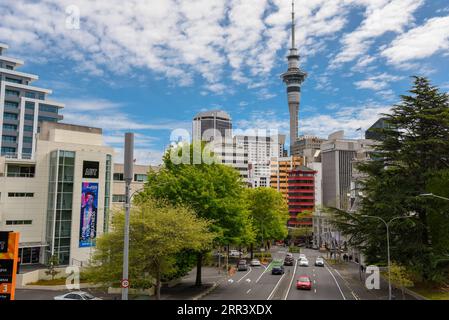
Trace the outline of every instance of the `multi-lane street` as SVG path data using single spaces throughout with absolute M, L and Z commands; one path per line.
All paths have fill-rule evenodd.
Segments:
M 345 282 L 339 275 L 337 271 L 327 264 L 323 267 L 318 267 L 314 266 L 315 260 L 320 255 L 319 251 L 304 249 L 300 252 L 305 253 L 309 262 L 309 267 L 300 267 L 298 263 L 299 254 L 293 254 L 295 261 L 294 266 L 285 266 L 285 273 L 282 275 L 271 275 L 272 262 L 269 266 L 252 267 L 246 271 L 242 271 L 238 272 L 228 279 L 224 281 L 211 293 L 204 298 L 208 300 L 308 300 L 351 300 L 358 299 L 357 295 L 347 286 Z M 312 290 L 309 291 L 296 289 L 296 280 L 303 275 L 308 275 L 312 281 Z M 272 251 L 273 261 L 282 261 L 287 253 L 285 248 L 274 247 Z

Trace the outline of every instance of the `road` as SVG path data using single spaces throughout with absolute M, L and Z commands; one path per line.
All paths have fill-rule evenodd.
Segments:
M 313 300 L 352 300 L 357 299 L 357 295 L 353 294 L 351 289 L 347 287 L 343 280 L 333 268 L 329 266 L 323 267 L 314 267 L 315 258 L 321 254 L 316 250 L 302 249 L 302 253 L 306 254 L 310 264 L 310 267 L 288 266 L 285 267 L 285 273 L 283 276 L 271 274 L 271 265 L 264 267 L 253 267 L 246 272 L 242 271 L 238 272 L 227 280 L 223 282 L 211 293 L 204 298 L 207 300 Z M 296 280 L 302 275 L 308 275 L 314 283 L 312 291 L 301 291 L 296 289 Z M 272 251 L 273 260 L 283 260 L 286 254 L 286 248 L 274 247 Z M 299 258 L 299 254 L 294 254 L 295 261 Z

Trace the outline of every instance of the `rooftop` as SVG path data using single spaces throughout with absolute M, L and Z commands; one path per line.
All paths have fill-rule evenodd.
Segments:
M 231 119 L 230 115 L 226 112 L 221 110 L 212 110 L 210 111 L 206 111 L 198 113 L 194 118 L 194 120 L 198 118 L 209 117 L 215 117 L 222 118 L 226 119 L 231 120 Z

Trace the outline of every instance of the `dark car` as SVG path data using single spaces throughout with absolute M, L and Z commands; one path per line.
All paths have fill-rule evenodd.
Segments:
M 238 271 L 247 271 L 248 269 L 248 265 L 246 260 L 240 260 L 237 267 Z
M 284 266 L 280 265 L 281 266 L 274 266 L 272 269 L 272 275 L 282 275 L 284 272 Z
M 286 256 L 284 260 L 284 265 L 287 266 L 293 266 L 294 264 L 294 258 L 291 256 Z

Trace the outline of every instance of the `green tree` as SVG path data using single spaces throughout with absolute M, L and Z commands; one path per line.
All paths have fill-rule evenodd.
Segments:
M 256 233 L 256 237 L 253 239 L 265 246 L 266 243 L 272 240 L 277 240 L 284 239 L 288 234 L 286 225 L 289 218 L 288 207 L 283 195 L 274 189 L 270 188 L 258 188 L 254 189 L 246 189 L 245 199 L 252 221 L 253 228 Z M 253 246 L 256 242 L 247 242 L 251 244 L 251 260 L 253 257 Z
M 210 229 L 216 236 L 214 240 L 214 245 L 227 246 L 233 244 L 238 245 L 251 242 L 254 235 L 248 210 L 244 200 L 244 186 L 237 171 L 233 168 L 214 162 L 206 163 L 197 159 L 206 153 L 210 161 L 214 156 L 204 143 L 199 146 L 195 144 L 182 144 L 172 148 L 164 156 L 164 166 L 158 171 L 150 171 L 144 191 L 136 196 L 136 203 L 150 197 L 164 200 L 174 205 L 181 205 L 191 207 L 199 217 L 212 221 Z M 199 250 L 196 252 L 197 264 L 196 286 L 201 286 L 201 272 L 204 255 L 207 250 Z M 184 159 L 184 163 L 176 163 L 176 157 Z
M 51 276 L 52 280 L 54 280 L 56 275 L 60 273 L 60 272 L 56 270 L 56 268 L 59 264 L 59 259 L 57 255 L 52 255 L 49 259 L 48 263 L 47 264 L 47 269 L 45 272 L 45 274 Z
M 210 222 L 203 219 L 198 218 L 192 210 L 183 206 L 173 206 L 164 202 L 147 199 L 133 208 L 130 215 L 130 241 L 129 264 L 129 279 L 132 287 L 146 289 L 155 285 L 157 298 L 160 299 L 161 280 L 165 277 L 169 279 L 180 270 L 176 268 L 176 256 L 187 250 L 199 250 L 210 245 L 215 235 L 209 232 Z M 88 277 L 92 282 L 110 285 L 118 285 L 122 272 L 124 225 L 124 212 L 114 215 L 112 226 L 112 231 L 102 236 L 97 243 L 97 249 L 92 258 L 92 265 L 87 272 Z
M 409 270 L 413 270 L 416 275 L 424 280 L 437 280 L 441 270 L 432 267 L 434 260 L 448 253 L 448 246 L 439 244 L 447 243 L 449 232 L 446 224 L 441 224 L 444 213 L 440 204 L 433 199 L 423 198 L 417 195 L 428 192 L 429 184 L 440 185 L 447 183 L 447 175 L 440 174 L 439 180 L 434 176 L 443 170 L 447 170 L 449 163 L 449 96 L 430 84 L 428 79 L 414 76 L 414 84 L 409 95 L 402 96 L 402 101 L 393 107 L 390 114 L 385 115 L 387 128 L 376 130 L 382 137 L 371 156 L 371 160 L 360 165 L 358 169 L 368 175 L 363 187 L 363 196 L 360 214 L 378 216 L 388 221 L 395 217 L 416 213 L 417 218 L 413 220 L 405 219 L 395 221 L 391 226 L 391 253 L 392 259 Z M 366 219 L 358 215 L 335 210 L 336 216 L 335 222 L 350 239 L 350 244 L 361 247 L 367 256 L 368 262 L 385 263 L 386 255 L 385 226 L 374 219 Z

